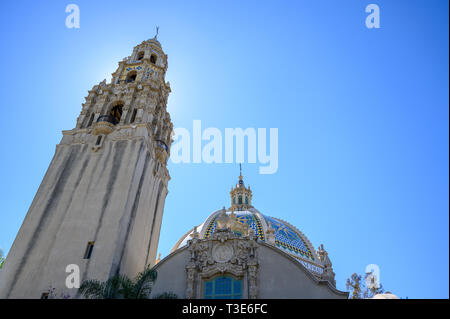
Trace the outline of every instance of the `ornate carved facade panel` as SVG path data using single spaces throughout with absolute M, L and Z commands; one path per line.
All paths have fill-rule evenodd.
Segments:
M 186 292 L 186 298 L 191 299 L 198 299 L 203 297 L 202 286 L 204 281 L 219 275 L 230 275 L 237 279 L 242 280 L 243 286 L 244 298 L 255 299 L 258 297 L 258 261 L 256 253 L 257 246 L 255 237 L 251 235 L 242 237 L 238 236 L 228 227 L 216 230 L 213 236 L 207 239 L 200 239 L 194 236 L 189 242 L 188 247 L 190 254 L 190 260 L 186 266 L 187 285 Z

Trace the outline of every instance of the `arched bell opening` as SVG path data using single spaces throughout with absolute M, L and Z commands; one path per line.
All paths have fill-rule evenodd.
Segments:
M 109 114 L 113 124 L 115 125 L 119 123 L 123 112 L 123 103 L 117 103 L 119 104 L 114 105 L 111 110 Z
M 131 83 L 135 81 L 137 77 L 137 73 L 136 71 L 132 71 L 128 73 L 126 78 L 125 81 L 127 83 Z

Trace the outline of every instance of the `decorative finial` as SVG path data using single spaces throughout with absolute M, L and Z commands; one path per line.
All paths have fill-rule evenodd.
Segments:
M 243 186 L 244 185 L 242 173 L 242 167 L 241 163 L 239 163 L 240 169 L 239 184 L 241 186 Z
M 193 232 L 190 234 L 191 238 L 196 239 L 200 238 L 199 237 L 199 233 L 197 229 L 197 226 L 195 226 Z
M 156 26 L 156 33 L 154 39 L 158 39 L 157 38 L 159 31 L 159 26 Z

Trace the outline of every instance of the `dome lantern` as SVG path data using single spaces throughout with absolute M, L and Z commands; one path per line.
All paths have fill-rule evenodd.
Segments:
M 240 174 L 239 178 L 238 183 L 235 187 L 231 189 L 230 193 L 231 201 L 231 205 L 230 210 L 235 211 L 239 211 L 246 210 L 253 207 L 251 204 L 252 192 L 249 185 L 248 189 L 244 183 L 242 172 L 241 163 L 240 165 Z

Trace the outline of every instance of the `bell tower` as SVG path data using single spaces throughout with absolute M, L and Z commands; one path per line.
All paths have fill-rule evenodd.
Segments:
M 55 153 L 0 273 L 0 298 L 42 298 L 50 287 L 77 298 L 77 289 L 66 288 L 66 267 L 71 264 L 78 265 L 80 272 L 80 281 L 87 279 L 104 280 L 117 273 L 133 276 L 155 261 L 168 182 L 170 178 L 167 165 L 172 139 L 173 126 L 166 106 L 171 84 L 165 82 L 165 74 L 168 66 L 167 57 L 156 37 L 135 46 L 131 55 L 121 60 L 109 84 L 104 80 L 90 90 L 74 128 L 63 132 L 62 140 L 56 147 Z

